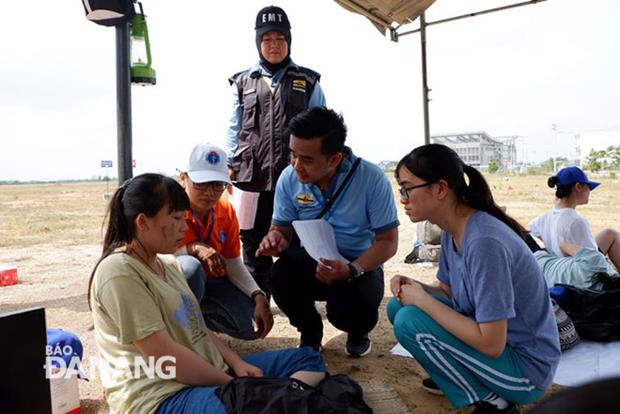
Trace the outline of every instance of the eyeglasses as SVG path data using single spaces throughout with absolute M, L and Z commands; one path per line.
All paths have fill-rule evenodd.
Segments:
M 203 191 L 211 190 L 213 192 L 223 192 L 226 187 L 226 183 L 222 182 L 212 182 L 196 183 L 192 181 L 191 183 L 194 190 Z
M 409 191 L 419 188 L 426 187 L 431 185 L 435 183 L 433 182 L 429 182 L 421 184 L 411 186 L 409 187 L 403 187 L 398 189 L 401 199 L 405 200 L 409 200 L 410 198 Z

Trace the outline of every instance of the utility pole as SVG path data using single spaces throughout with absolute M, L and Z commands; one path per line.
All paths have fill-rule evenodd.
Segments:
M 552 129 L 554 132 L 554 139 L 555 137 L 554 145 L 555 147 L 553 153 L 553 173 L 557 173 L 557 160 L 558 140 L 558 128 L 557 124 L 553 123 L 552 125 Z

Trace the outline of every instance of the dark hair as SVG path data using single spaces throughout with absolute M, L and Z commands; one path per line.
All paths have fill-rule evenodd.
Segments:
M 495 202 L 487 182 L 478 170 L 464 163 L 455 151 L 445 145 L 437 144 L 429 144 L 416 148 L 400 160 L 395 171 L 395 176 L 398 181 L 400 168 L 405 167 L 413 174 L 429 182 L 437 182 L 444 179 L 450 188 L 454 191 L 461 202 L 475 209 L 483 211 L 495 217 L 507 225 L 522 238 L 528 233 L 516 220 L 506 214 Z M 469 180 L 469 185 L 465 180 L 465 173 Z
M 173 179 L 160 174 L 146 173 L 127 180 L 123 185 L 116 190 L 108 206 L 104 227 L 107 223 L 104 239 L 102 253 L 90 276 L 88 287 L 88 299 L 90 307 L 90 290 L 95 272 L 100 262 L 119 248 L 134 240 L 136 235 L 134 219 L 143 212 L 147 217 L 154 217 L 164 206 L 168 206 L 169 212 L 186 210 L 190 208 L 189 199 L 185 191 L 179 183 Z
M 559 185 L 559 180 L 557 176 L 553 176 L 548 178 L 547 185 L 551 188 L 556 188 L 555 196 L 559 199 L 567 197 L 571 195 L 574 185 L 575 184 L 563 185 Z
M 331 109 L 323 107 L 314 107 L 301 112 L 292 119 L 289 124 L 289 129 L 292 135 L 301 139 L 314 139 L 318 137 L 322 138 L 321 149 L 323 155 L 330 156 L 343 151 L 347 133 L 347 129 L 342 116 Z

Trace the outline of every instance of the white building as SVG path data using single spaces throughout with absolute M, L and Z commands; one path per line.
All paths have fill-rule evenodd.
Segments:
M 503 168 L 508 170 L 514 167 L 517 163 L 516 136 L 496 137 L 492 137 L 484 131 L 450 134 L 432 135 L 429 142 L 442 144 L 454 149 L 465 163 L 483 170 L 487 170 L 489 162 L 493 160 L 497 161 Z

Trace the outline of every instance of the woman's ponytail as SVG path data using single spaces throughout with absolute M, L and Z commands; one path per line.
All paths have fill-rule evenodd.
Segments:
M 450 188 L 454 191 L 460 202 L 478 210 L 484 211 L 502 221 L 522 237 L 528 232 L 514 219 L 507 215 L 495 202 L 487 182 L 478 170 L 464 163 L 455 151 L 447 146 L 440 144 L 428 144 L 416 148 L 400 160 L 395 171 L 396 176 L 398 180 L 398 173 L 402 167 L 406 167 L 411 173 L 429 182 L 434 183 L 444 179 Z M 466 174 L 468 182 L 464 179 Z
M 520 223 L 505 213 L 503 209 L 495 203 L 492 193 L 486 181 L 480 172 L 473 167 L 463 163 L 463 170 L 469 179 L 469 183 L 461 192 L 461 201 L 469 206 L 478 210 L 484 211 L 500 220 L 507 225 L 521 237 L 524 237 L 528 232 Z
M 549 177 L 547 181 L 547 185 L 551 188 L 556 188 L 555 194 L 556 198 L 561 199 L 569 196 L 572 192 L 573 185 L 560 185 L 558 177 L 554 175 L 554 176 Z
M 109 202 L 105 218 L 103 223 L 103 227 L 107 226 L 104 237 L 102 252 L 101 256 L 94 267 L 92 271 L 89 279 L 87 297 L 90 308 L 91 288 L 95 272 L 98 266 L 101 262 L 118 248 L 130 241 L 128 236 L 130 232 L 128 224 L 124 214 L 122 200 L 127 187 L 125 184 L 118 188 Z

